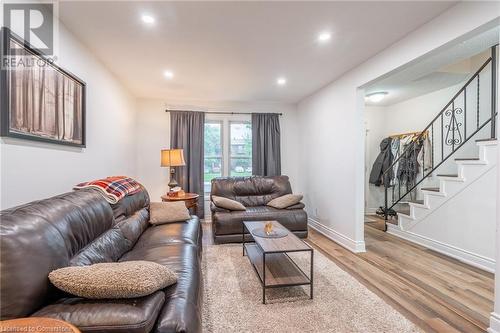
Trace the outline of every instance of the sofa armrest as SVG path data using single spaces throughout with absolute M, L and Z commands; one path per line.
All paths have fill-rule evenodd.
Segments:
M 305 207 L 305 205 L 301 202 L 300 202 L 296 204 L 288 207 L 285 209 L 289 210 L 300 209 L 304 209 Z
M 219 212 L 229 212 L 231 211 L 223 208 L 221 208 L 217 206 L 211 201 L 210 204 L 210 209 L 212 213 Z

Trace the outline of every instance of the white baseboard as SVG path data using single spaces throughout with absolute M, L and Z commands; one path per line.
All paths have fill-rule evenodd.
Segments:
M 470 265 L 492 273 L 495 273 L 495 260 L 465 250 L 436 240 L 407 231 L 403 231 L 397 226 L 388 223 L 388 233 L 407 240 L 446 255 L 453 258 Z
M 326 226 L 311 218 L 308 218 L 309 227 L 317 231 L 333 241 L 344 247 L 352 252 L 357 253 L 366 252 L 365 245 L 365 241 L 356 241 Z
M 490 317 L 490 326 L 487 331 L 489 332 L 487 333 L 500 333 L 500 314 L 493 312 Z

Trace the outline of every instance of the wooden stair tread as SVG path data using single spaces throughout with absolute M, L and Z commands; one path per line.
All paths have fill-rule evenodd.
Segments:
M 409 203 L 424 204 L 424 200 L 412 200 L 410 201 L 409 202 Z
M 410 215 L 410 207 L 408 203 L 398 203 L 392 208 L 398 213 L 404 214 L 406 215 Z
M 439 174 L 436 176 L 441 177 L 458 177 L 458 174 Z
M 489 138 L 487 139 L 477 139 L 476 142 L 484 142 L 493 141 L 497 141 L 497 138 Z
M 425 191 L 429 191 L 438 192 L 440 191 L 440 188 L 438 187 L 429 187 L 427 188 L 422 188 L 421 190 Z
M 481 159 L 477 158 L 455 158 L 455 161 L 478 161 Z

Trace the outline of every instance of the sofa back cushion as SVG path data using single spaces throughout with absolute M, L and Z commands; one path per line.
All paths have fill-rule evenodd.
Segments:
M 149 211 L 150 198 L 146 189 L 141 186 L 142 190 L 134 194 L 125 197 L 117 203 L 111 205 L 113 210 L 113 214 L 117 223 L 130 217 L 139 211 L 145 208 Z
M 1 269 L 0 292 L 0 320 L 26 316 L 32 313 L 48 301 L 50 292 L 55 289 L 48 280 L 48 275 L 50 271 L 69 265 L 71 259 L 90 243 L 111 228 L 114 223 L 113 212 L 110 206 L 99 193 L 94 190 L 79 190 L 43 200 L 34 202 L 0 212 L 0 264 Z
M 238 201 L 247 207 L 259 206 L 263 206 L 273 199 L 287 194 L 291 194 L 292 191 L 288 176 L 268 176 L 264 177 L 258 176 L 254 176 L 250 177 L 240 177 L 216 178 L 212 180 L 211 195 L 223 197 Z
M 149 197 L 147 192 L 143 187 L 143 190 L 133 195 L 127 196 L 117 203 L 111 206 L 115 218 L 113 226 L 108 230 L 91 242 L 79 252 L 71 258 L 69 266 L 77 266 L 90 265 L 100 263 L 117 261 L 122 255 L 132 249 L 139 237 L 148 226 L 149 216 Z

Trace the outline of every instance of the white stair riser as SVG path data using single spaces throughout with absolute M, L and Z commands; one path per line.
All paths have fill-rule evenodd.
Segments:
M 497 146 L 495 145 L 480 145 L 479 148 L 480 153 L 479 156 L 480 159 L 489 163 L 496 163 L 497 161 Z
M 483 164 L 458 164 L 458 174 L 460 175 L 467 180 L 469 178 L 474 177 L 480 174 L 481 174 L 484 169 L 485 165 L 487 165 L 487 163 Z
M 407 226 L 410 226 L 414 221 L 414 219 L 401 214 L 399 214 L 398 217 L 398 227 L 402 230 L 407 230 Z
M 440 182 L 440 186 L 441 192 L 443 192 L 448 196 L 453 195 L 462 189 L 464 185 L 464 181 L 445 180 L 441 180 Z
M 428 207 L 417 206 L 413 206 L 410 208 L 410 212 L 411 216 L 417 219 L 426 214 L 430 211 L 430 208 Z

